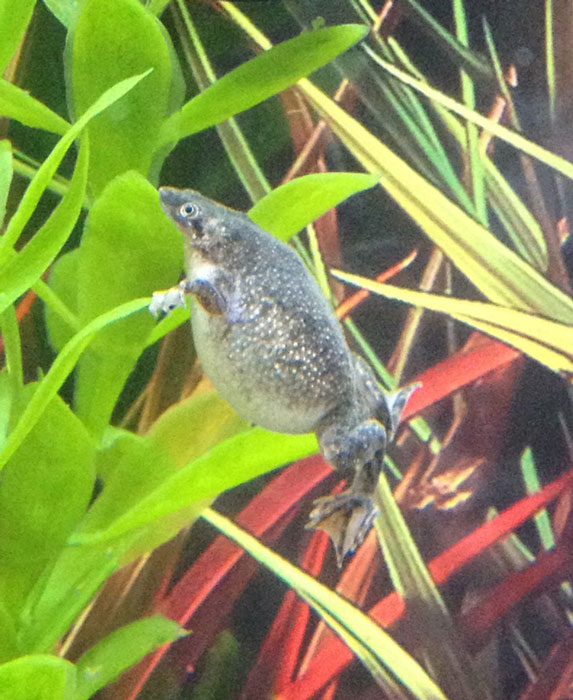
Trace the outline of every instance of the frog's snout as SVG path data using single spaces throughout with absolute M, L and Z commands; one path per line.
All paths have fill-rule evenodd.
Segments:
M 180 191 L 174 188 L 164 186 L 159 188 L 160 203 L 165 212 L 168 213 L 175 207 L 178 205 L 180 198 Z

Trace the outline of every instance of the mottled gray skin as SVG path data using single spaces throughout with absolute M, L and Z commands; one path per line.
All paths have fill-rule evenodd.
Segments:
M 339 563 L 362 542 L 377 512 L 373 499 L 388 439 L 392 437 L 410 389 L 391 396 L 382 392 L 366 362 L 350 351 L 339 324 L 321 290 L 294 251 L 252 222 L 245 214 L 223 207 L 194 191 L 164 187 L 160 189 L 161 206 L 185 236 L 187 277 L 177 288 L 155 294 L 150 310 L 155 314 L 183 305 L 186 292 L 192 294 L 198 302 L 192 305 L 192 323 L 195 345 L 204 370 L 219 392 L 243 418 L 270 430 L 288 433 L 316 432 L 323 457 L 339 470 L 353 469 L 354 478 L 347 492 L 317 500 L 308 524 L 326 530 L 334 542 Z

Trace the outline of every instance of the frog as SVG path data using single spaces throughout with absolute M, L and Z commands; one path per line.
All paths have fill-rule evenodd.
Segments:
M 299 255 L 288 245 L 259 226 L 246 215 L 210 199 L 194 190 L 166 186 L 158 188 L 161 208 L 184 236 L 185 277 L 174 287 L 154 293 L 149 309 L 156 318 L 186 304 L 187 295 L 192 296 L 191 321 L 194 343 L 203 370 L 221 396 L 247 421 L 272 431 L 293 434 L 315 433 L 323 459 L 336 469 L 351 475 L 349 488 L 342 492 L 315 500 L 306 527 L 325 530 L 332 541 L 339 567 L 361 545 L 377 514 L 376 491 L 388 444 L 394 438 L 403 409 L 415 385 L 391 393 L 383 390 L 367 362 L 351 350 L 330 303 Z

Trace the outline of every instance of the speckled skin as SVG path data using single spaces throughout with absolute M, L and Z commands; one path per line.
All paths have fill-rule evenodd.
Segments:
M 316 432 L 324 458 L 339 469 L 354 469 L 354 478 L 348 492 L 318 500 L 309 524 L 327 530 L 335 545 L 339 564 L 363 539 L 377 511 L 372 499 L 382 464 L 388 436 L 393 434 L 410 389 L 391 395 L 383 394 L 367 364 L 349 350 L 340 326 L 322 292 L 295 252 L 252 222 L 245 214 L 221 206 L 196 192 L 165 187 L 160 189 L 161 205 L 185 236 L 187 277 L 177 288 L 154 295 L 152 312 L 167 311 L 183 303 L 183 294 L 192 293 L 197 301 L 192 308 L 192 322 L 195 345 L 202 367 L 220 393 L 243 417 L 270 430 L 288 433 Z

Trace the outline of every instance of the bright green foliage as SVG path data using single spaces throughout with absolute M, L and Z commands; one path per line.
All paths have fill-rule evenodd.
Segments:
M 103 313 L 131 299 L 148 296 L 156 289 L 164 288 L 176 281 L 182 268 L 182 240 L 175 228 L 169 223 L 160 210 L 157 192 L 140 174 L 129 172 L 111 182 L 91 209 L 79 251 L 77 274 L 77 291 L 78 316 L 81 327 Z M 110 418 L 113 407 L 125 382 L 143 349 L 154 322 L 150 314 L 139 314 L 101 333 L 80 366 L 76 396 L 76 404 L 79 415 L 96 434 L 100 435 Z
M 4 218 L 6 207 L 6 202 L 12 178 L 12 152 L 10 142 L 6 140 L 2 140 L 0 143 L 0 226 L 2 223 Z
M 198 132 L 216 124 L 257 104 L 286 88 L 325 64 L 363 38 L 367 32 L 362 25 L 348 25 L 317 30 L 284 42 L 230 72 L 189 102 L 166 122 L 162 131 L 162 142 L 170 142 Z
M 82 5 L 77 21 L 68 38 L 68 70 L 71 77 L 70 92 L 76 116 L 82 115 L 98 96 L 110 87 L 126 77 L 152 69 L 144 84 L 133 90 L 125 100 L 108 110 L 90 125 L 89 133 L 93 148 L 89 179 L 91 191 L 96 195 L 117 175 L 129 169 L 137 170 L 144 176 L 148 174 L 156 144 L 157 134 L 168 108 L 172 67 L 170 52 L 165 35 L 161 30 L 157 19 L 146 10 L 138 0 L 86 0 Z
M 80 658 L 77 663 L 77 687 L 74 700 L 89 700 L 95 692 L 117 677 L 122 672 L 139 661 L 147 654 L 160 645 L 177 640 L 186 634 L 176 623 L 159 616 L 138 620 L 110 634 Z
M 0 74 L 2 73 L 18 46 L 29 23 L 35 4 L 35 0 L 19 0 L 15 3 L 14 0 L 0 0 Z
M 377 176 L 360 173 L 320 173 L 297 178 L 274 190 L 257 203 L 249 212 L 249 217 L 263 228 L 283 240 L 287 240 L 309 223 L 354 194 L 374 186 L 378 180 Z
M 75 692 L 76 684 L 76 667 L 68 661 L 52 656 L 40 655 L 25 656 L 0 666 L 0 696 L 5 700 L 73 700 L 76 696 Z
M 95 444 L 80 421 L 57 396 L 48 406 L 41 421 L 33 428 L 14 455 L 4 471 L 0 487 L 0 585 L 4 603 L 17 615 L 23 600 L 52 556 L 59 551 L 82 516 L 89 502 L 94 482 L 93 460 Z M 37 386 L 28 384 L 25 396 L 30 397 Z

